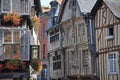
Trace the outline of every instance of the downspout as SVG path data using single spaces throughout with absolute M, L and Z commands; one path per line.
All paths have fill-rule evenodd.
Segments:
M 85 20 L 87 29 L 88 43 L 88 47 L 90 51 L 91 57 L 92 58 L 91 61 L 92 73 L 94 80 L 97 80 L 97 63 L 96 59 L 97 61 L 96 56 L 96 51 L 95 38 L 95 29 L 93 17 L 89 14 L 86 14 L 85 16 Z

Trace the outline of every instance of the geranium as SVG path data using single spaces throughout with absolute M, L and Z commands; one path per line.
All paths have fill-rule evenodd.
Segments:
M 14 11 L 13 13 L 8 13 L 5 15 L 3 17 L 4 22 L 11 22 L 13 26 L 18 26 L 20 23 L 20 19 L 21 21 L 20 17 L 21 16 Z
M 10 59 L 12 60 L 8 60 L 5 65 L 5 67 L 6 69 L 13 70 L 21 68 L 26 66 L 24 62 L 18 59 Z
M 3 64 L 0 64 L 0 72 L 3 68 Z

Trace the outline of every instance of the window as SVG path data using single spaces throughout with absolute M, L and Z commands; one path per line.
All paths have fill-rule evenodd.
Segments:
M 20 42 L 20 31 L 16 31 L 6 30 L 4 32 L 4 44 L 9 43 L 13 43 Z
M 55 51 L 55 55 L 53 57 L 53 70 L 61 69 L 61 55 L 57 53 L 59 52 L 57 51 Z
M 13 45 L 9 44 L 10 45 L 6 44 L 8 45 L 4 45 L 5 56 L 5 60 L 6 59 L 16 58 L 15 57 L 19 58 L 20 52 L 20 45 L 18 44 L 11 44 Z
M 82 52 L 83 58 L 82 56 L 83 60 L 82 58 L 83 64 L 84 68 L 86 65 L 87 67 L 89 63 L 89 59 L 88 50 L 83 50 Z
M 55 29 L 55 31 L 50 32 L 50 43 L 54 42 L 59 40 L 59 29 Z
M 5 32 L 4 30 L 4 40 L 5 44 L 7 42 L 12 42 L 12 37 L 11 33 L 12 35 L 11 31 L 6 30 Z
M 20 4 L 21 8 L 21 13 L 28 13 L 28 0 L 21 0 L 21 6 Z
M 117 73 L 117 61 L 118 63 L 117 58 L 117 53 L 115 52 L 111 52 L 113 53 L 109 53 L 108 56 L 108 72 L 109 74 L 113 74 Z
M 113 27 L 109 27 L 108 29 L 107 27 L 107 39 L 112 39 L 114 35 L 114 28 Z
M 61 61 L 56 61 L 58 62 L 54 62 L 53 65 L 53 70 L 61 69 Z
M 10 0 L 2 0 L 3 4 L 3 11 L 6 12 L 10 12 L 10 9 L 11 5 L 10 7 L 11 3 L 10 5 Z
M 22 13 L 28 13 L 29 9 L 28 6 L 29 8 L 28 0 L 3 0 L 1 1 L 3 5 L 2 6 L 2 11 L 5 12 L 13 12 L 14 11 Z
M 78 36 L 82 36 L 85 35 L 85 28 L 84 23 L 80 23 L 82 24 L 78 24 Z
M 23 31 L 19 30 L 17 30 L 11 29 L 13 30 L 8 29 L 10 30 L 7 29 L 3 31 L 2 32 L 3 38 L 2 45 L 4 49 L 4 55 L 5 59 L 11 59 L 15 57 L 13 56 L 17 56 L 19 59 L 28 60 L 29 58 L 29 54 L 28 56 L 29 52 L 29 43 L 28 38 L 29 40 L 28 34 L 29 34 L 27 30 L 21 30 Z
M 15 42 L 20 42 L 20 38 L 19 35 L 20 37 L 20 32 L 18 31 L 16 31 L 12 34 L 14 34 L 14 39 L 13 37 L 14 41 Z

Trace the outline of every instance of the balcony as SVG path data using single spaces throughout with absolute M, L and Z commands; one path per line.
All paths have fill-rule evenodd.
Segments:
M 1 14 L 6 13 L 13 13 L 15 11 L 21 15 L 30 15 L 30 8 L 31 10 L 30 5 L 30 0 L 0 0 L 0 12 Z

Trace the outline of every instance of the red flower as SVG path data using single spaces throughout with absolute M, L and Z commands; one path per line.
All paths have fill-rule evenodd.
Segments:
M 3 69 L 3 64 L 0 64 L 0 70 Z

